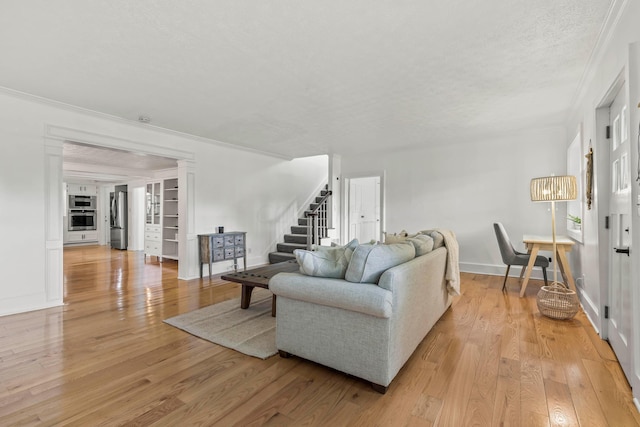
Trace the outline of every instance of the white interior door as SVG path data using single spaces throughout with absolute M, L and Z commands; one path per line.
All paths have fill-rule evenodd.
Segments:
M 631 379 L 631 349 L 630 344 L 632 320 L 631 305 L 630 261 L 631 231 L 631 216 L 630 151 L 628 116 L 624 90 L 620 90 L 610 107 L 610 158 L 611 182 L 609 224 L 610 228 L 610 240 L 612 247 L 610 254 L 609 291 L 609 310 L 608 329 L 609 341 L 627 377 Z
M 363 178 L 354 178 L 349 180 L 349 240 L 356 238 L 362 243 L 380 239 L 380 177 L 367 177 Z

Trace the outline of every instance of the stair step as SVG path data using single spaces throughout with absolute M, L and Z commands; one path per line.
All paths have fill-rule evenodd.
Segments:
M 288 234 L 284 235 L 284 242 L 287 243 L 295 243 L 307 245 L 307 236 L 305 233 L 304 235 L 300 234 Z
M 278 252 L 271 252 L 273 253 L 269 253 L 269 260 L 270 264 L 272 264 L 286 261 L 290 260 L 295 259 L 294 255 L 290 253 Z
M 328 190 L 322 190 L 321 192 L 321 196 L 324 196 L 328 194 Z
M 291 243 L 278 243 L 277 246 L 277 251 L 280 252 L 285 252 L 293 254 L 294 249 L 307 249 L 307 245 L 305 244 Z
M 305 226 L 291 226 L 291 234 L 296 234 L 307 235 L 307 227 Z
M 323 199 L 323 197 L 316 197 L 315 199 L 315 203 L 320 203 Z
M 305 226 L 305 228 L 308 224 L 308 222 L 307 218 L 298 218 L 298 226 Z
M 317 203 L 313 203 L 311 204 L 310 205 L 310 210 L 312 211 L 318 207 L 320 205 Z

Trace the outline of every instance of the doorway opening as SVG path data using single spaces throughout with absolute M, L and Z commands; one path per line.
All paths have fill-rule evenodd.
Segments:
M 630 253 L 631 239 L 631 212 L 632 214 L 630 175 L 630 137 L 628 97 L 624 71 L 622 71 L 596 110 L 596 124 L 597 146 L 599 153 L 597 166 L 601 169 L 597 183 L 598 192 L 602 195 L 598 202 L 598 215 L 603 217 L 608 226 L 598 230 L 598 235 L 600 266 L 600 299 L 601 303 L 600 328 L 601 338 L 608 340 L 627 378 L 631 380 L 631 335 L 633 331 L 631 301 Z
M 355 177 L 345 179 L 346 219 L 346 242 L 356 238 L 361 243 L 367 243 L 371 241 L 380 241 L 382 237 L 383 211 L 382 205 L 383 197 L 383 185 L 382 175 L 371 175 L 373 176 Z
M 61 184 L 69 179 L 69 164 L 76 169 L 83 162 L 75 162 L 64 155 L 64 144 L 72 144 L 82 150 L 102 150 L 109 153 L 135 156 L 135 163 L 137 167 L 125 168 L 122 162 L 110 165 L 95 163 L 104 156 L 89 156 L 94 160 L 85 162 L 85 170 L 77 170 L 73 174 L 73 179 L 91 181 L 97 176 L 106 177 L 110 175 L 115 176 L 112 181 L 127 182 L 142 182 L 149 177 L 148 167 L 145 171 L 145 158 L 158 158 L 163 157 L 171 161 L 182 184 L 180 192 L 184 192 L 186 202 L 180 204 L 182 211 L 179 216 L 186 219 L 185 226 L 180 228 L 180 245 L 183 262 L 178 264 L 179 273 L 181 277 L 187 278 L 195 268 L 193 250 L 186 250 L 196 244 L 186 239 L 190 234 L 187 229 L 193 223 L 187 220 L 194 216 L 192 196 L 195 173 L 193 165 L 194 153 L 177 149 L 162 147 L 107 135 L 101 135 L 89 132 L 50 125 L 46 128 L 45 141 L 45 177 L 47 186 L 45 194 L 45 214 L 46 224 L 45 233 L 46 261 L 45 287 L 47 304 L 53 306 L 62 304 L 64 291 L 63 264 L 64 226 L 62 213 L 65 206 Z M 99 198 L 108 200 L 102 207 L 104 213 L 109 206 L 108 195 Z M 143 173 L 137 174 L 133 173 L 128 169 L 136 169 Z M 137 213 L 135 217 L 144 217 Z

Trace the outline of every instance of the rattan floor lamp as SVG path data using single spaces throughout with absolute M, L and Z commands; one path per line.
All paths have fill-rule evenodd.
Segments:
M 530 188 L 531 200 L 535 202 L 551 202 L 554 279 L 550 286 L 543 286 L 537 296 L 537 304 L 540 311 L 545 316 L 557 319 L 570 319 L 577 313 L 579 305 L 576 293 L 557 280 L 557 259 L 555 209 L 555 202 L 573 200 L 577 199 L 577 185 L 575 176 L 568 176 L 551 176 L 535 178 L 531 180 Z

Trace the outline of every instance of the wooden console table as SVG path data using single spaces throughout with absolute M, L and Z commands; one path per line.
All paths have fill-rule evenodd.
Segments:
M 209 267 L 209 278 L 211 278 L 211 264 L 216 262 L 233 260 L 234 264 L 234 270 L 237 270 L 238 264 L 237 262 L 238 258 L 243 258 L 244 270 L 246 270 L 246 232 L 227 232 L 225 233 L 220 233 L 202 234 L 198 235 L 199 247 L 200 278 L 203 277 L 202 269 L 204 264 L 207 263 Z

